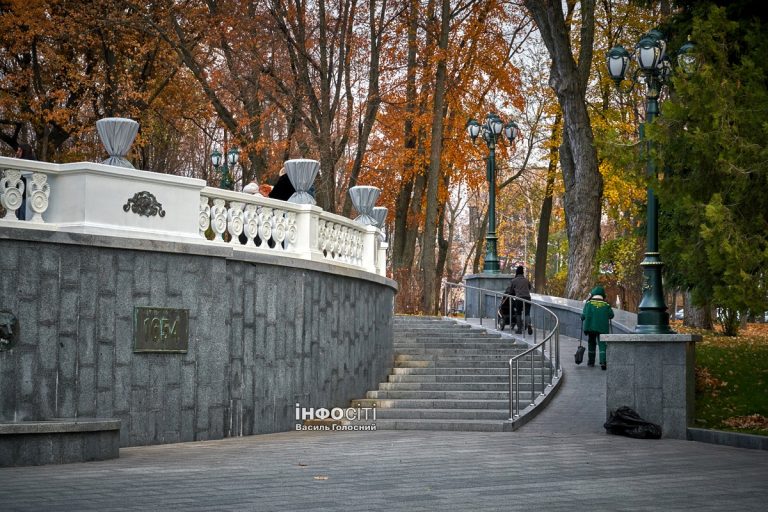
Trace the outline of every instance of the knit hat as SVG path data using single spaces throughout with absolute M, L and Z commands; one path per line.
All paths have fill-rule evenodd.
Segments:
M 590 295 L 593 297 L 597 295 L 601 296 L 604 299 L 606 297 L 604 287 L 599 285 L 595 287 L 592 290 Z
M 521 265 L 516 267 L 515 276 L 522 275 L 524 274 L 524 267 Z

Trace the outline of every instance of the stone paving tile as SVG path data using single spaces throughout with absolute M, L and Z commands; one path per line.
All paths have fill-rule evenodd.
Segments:
M 373 510 L 403 511 L 426 510 L 685 510 L 764 510 L 764 497 L 768 487 L 768 455 L 764 452 L 674 440 L 642 441 L 598 434 L 585 435 L 577 442 L 572 435 L 511 433 L 409 432 L 382 431 L 357 433 L 287 433 L 216 441 L 123 449 L 118 460 L 56 466 L 0 469 L 0 507 L 3 511 L 52 510 Z M 315 480 L 314 476 L 327 476 L 328 480 Z
M 602 370 L 572 364 L 576 341 L 562 337 L 565 382 L 547 409 L 515 433 L 404 431 L 351 432 L 294 432 L 212 441 L 120 449 L 120 459 L 91 463 L 0 469 L 0 511 L 249 511 L 334 511 L 347 510 L 400 512 L 433 511 L 661 511 L 764 511 L 768 485 L 768 452 L 676 440 L 638 440 L 606 435 L 601 427 L 605 417 L 605 378 Z

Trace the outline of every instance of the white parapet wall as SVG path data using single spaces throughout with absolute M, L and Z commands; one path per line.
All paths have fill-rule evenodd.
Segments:
M 6 211 L 0 225 L 149 240 L 210 244 L 229 244 L 234 250 L 277 254 L 385 275 L 386 268 L 380 230 L 371 226 L 364 226 L 344 217 L 328 213 L 315 206 L 295 204 L 254 195 L 208 187 L 203 180 L 87 162 L 58 164 L 0 157 L 0 203 Z M 16 212 L 22 208 L 22 198 L 26 198 L 23 219 L 18 221 Z

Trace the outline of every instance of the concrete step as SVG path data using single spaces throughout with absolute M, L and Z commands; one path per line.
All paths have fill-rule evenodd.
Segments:
M 384 382 L 379 384 L 378 391 L 428 391 L 432 390 L 437 391 L 508 391 L 509 386 L 507 382 L 498 381 L 500 382 Z
M 384 408 L 376 410 L 376 419 L 438 419 L 477 420 L 509 420 L 509 408 L 496 410 L 494 409 L 392 409 Z
M 473 368 L 477 369 L 488 368 L 509 368 L 508 358 L 501 360 L 477 360 L 471 361 L 459 359 L 453 360 L 445 360 L 441 359 L 437 361 L 429 360 L 399 360 L 395 361 L 395 369 L 402 368 Z M 530 366 L 530 358 L 527 357 L 522 359 L 525 361 L 521 366 Z M 540 366 L 535 361 L 534 366 Z
M 395 354 L 414 356 L 433 357 L 443 357 L 447 356 L 462 357 L 485 355 L 506 355 L 511 357 L 520 353 L 526 350 L 525 348 L 512 346 L 513 347 L 505 347 L 484 349 L 456 348 L 436 348 L 432 349 L 418 348 L 395 348 Z
M 392 320 L 393 324 L 399 326 L 426 325 L 454 324 L 459 325 L 457 321 L 439 317 L 428 317 L 424 316 L 416 317 L 395 316 Z
M 388 383 L 396 384 L 401 383 L 419 383 L 423 384 L 432 383 L 438 384 L 442 383 L 469 384 L 481 383 L 494 384 L 503 383 L 506 387 L 509 379 L 508 372 L 494 374 L 474 374 L 465 375 L 445 374 L 441 375 L 433 374 L 399 374 L 395 375 L 391 374 L 387 377 Z
M 511 423 L 507 421 L 489 420 L 459 420 L 437 419 L 388 419 L 378 420 L 374 422 L 377 430 L 424 430 L 447 431 L 473 431 L 494 432 L 511 431 Z
M 454 333 L 477 332 L 487 332 L 484 328 L 477 327 L 466 324 L 436 324 L 432 325 L 411 326 L 413 325 L 396 326 L 397 334 L 409 333 L 413 333 L 417 334 L 422 333 L 427 335 L 438 332 Z
M 377 399 L 398 399 L 439 400 L 471 400 L 475 401 L 496 400 L 508 400 L 509 396 L 508 391 L 456 391 L 434 390 L 375 390 L 377 391 L 367 391 L 366 398 Z
M 508 408 L 509 403 L 508 399 L 483 400 L 458 399 L 382 399 L 363 398 L 351 400 L 354 408 L 359 404 L 362 407 L 375 407 L 378 409 L 388 408 L 431 409 L 504 409 Z M 530 398 L 521 394 L 521 401 L 525 398 L 529 400 Z
M 446 330 L 436 330 L 432 332 L 399 331 L 393 335 L 394 341 L 415 340 L 464 340 L 476 338 L 483 339 L 499 339 L 503 336 L 499 333 L 490 333 L 478 330 L 467 330 L 457 332 L 456 328 Z
M 508 366 L 503 367 L 492 368 L 474 367 L 458 367 L 454 368 L 438 367 L 403 367 L 393 368 L 390 375 L 502 375 L 508 378 L 509 374 Z M 525 365 L 520 368 L 520 375 L 529 375 L 531 370 L 529 365 Z M 543 370 L 539 367 L 534 366 L 534 375 L 540 375 Z M 546 368 L 544 371 L 550 371 Z
M 500 351 L 497 353 L 452 354 L 418 353 L 416 354 L 404 353 L 398 350 L 395 353 L 395 362 L 418 361 L 433 361 L 437 364 L 444 362 L 466 361 L 469 362 L 488 361 L 492 362 L 503 361 L 507 361 L 511 358 L 518 355 L 523 351 Z M 522 361 L 530 361 L 531 355 L 526 355 L 519 359 Z M 536 356 L 537 362 L 540 356 Z
M 456 343 L 499 342 L 516 343 L 525 343 L 521 336 L 504 336 L 489 334 L 485 334 L 469 331 L 463 336 L 425 335 L 421 334 L 413 336 L 393 336 L 393 343 Z
M 439 342 L 429 343 L 425 342 L 417 343 L 412 342 L 406 343 L 395 343 L 394 347 L 396 351 L 402 349 L 419 349 L 426 350 L 449 349 L 456 349 L 461 348 L 466 349 L 489 350 L 496 350 L 500 349 L 515 350 L 519 349 L 526 350 L 531 347 L 527 345 L 510 341 L 490 341 L 486 342 L 459 343 L 453 342 Z

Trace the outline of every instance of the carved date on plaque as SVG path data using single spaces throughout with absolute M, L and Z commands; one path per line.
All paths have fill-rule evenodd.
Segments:
M 164 217 L 167 213 L 163 210 L 161 202 L 159 203 L 153 194 L 147 191 L 136 192 L 132 198 L 129 198 L 123 208 L 125 212 L 131 211 L 136 214 L 149 217 L 154 216 Z
M 187 352 L 189 335 L 189 311 L 185 309 L 154 308 L 150 307 L 135 307 L 134 314 L 134 352 Z

